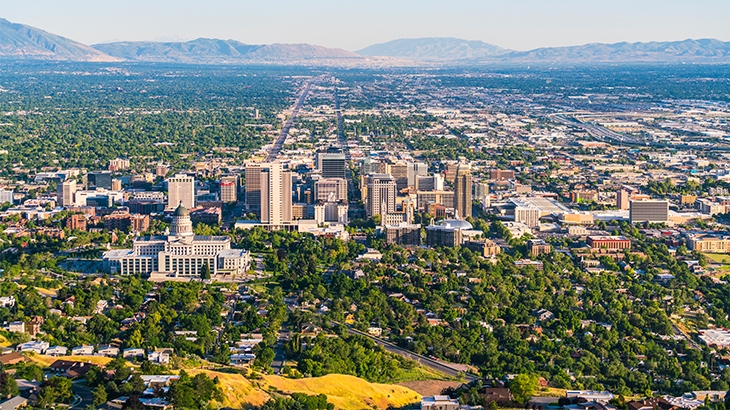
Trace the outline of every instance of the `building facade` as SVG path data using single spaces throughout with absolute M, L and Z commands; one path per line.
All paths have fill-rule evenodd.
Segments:
M 179 174 L 168 179 L 168 202 L 167 209 L 170 210 L 176 209 L 181 202 L 186 208 L 190 209 L 195 207 L 195 193 L 194 189 L 195 181 L 193 177 L 183 174 Z
M 135 239 L 132 249 L 111 250 L 104 253 L 103 257 L 104 267 L 109 273 L 126 275 L 130 274 L 149 275 L 155 274 L 174 278 L 199 278 L 206 265 L 211 274 L 242 274 L 250 267 L 250 251 L 231 248 L 230 238 L 223 236 L 194 236 L 190 212 L 181 203 L 174 213 L 169 235 L 141 237 Z
M 472 216 L 472 183 L 471 170 L 469 164 L 459 164 L 457 168 L 454 184 L 454 208 L 458 214 L 458 218 L 466 218 Z

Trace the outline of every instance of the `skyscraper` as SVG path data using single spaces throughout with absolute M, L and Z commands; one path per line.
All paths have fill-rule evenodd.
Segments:
M 459 218 L 463 219 L 472 216 L 472 182 L 470 166 L 467 164 L 460 163 L 457 167 L 454 184 L 454 207 L 458 214 Z
M 291 171 L 285 168 L 279 163 L 271 163 L 269 164 L 262 164 L 260 171 L 260 193 L 261 201 L 260 205 L 261 213 L 261 222 L 265 224 L 276 225 L 280 225 L 292 222 L 292 178 Z
M 326 152 L 317 153 L 317 169 L 321 171 L 323 178 L 346 178 L 346 158 L 344 153 L 339 148 L 333 147 L 329 147 Z
M 396 162 L 398 163 L 388 165 L 388 173 L 395 178 L 397 193 L 409 186 L 409 164 L 405 162 Z
M 222 202 L 226 203 L 237 202 L 238 182 L 238 176 L 233 175 L 231 176 L 225 176 L 221 178 L 220 185 L 220 198 Z
M 393 212 L 395 211 L 396 185 L 395 178 L 388 174 L 372 174 L 368 176 L 367 187 L 367 195 L 366 208 L 367 216 L 370 218 L 376 215 L 381 215 Z
M 626 189 L 621 189 L 616 192 L 616 205 L 619 210 L 628 210 L 629 208 L 629 193 Z
M 168 204 L 166 209 L 171 210 L 177 209 L 181 202 L 186 208 L 190 209 L 195 207 L 195 194 L 194 190 L 195 178 L 184 174 L 178 174 L 167 180 L 168 184 Z
M 67 180 L 62 183 L 58 185 L 57 194 L 58 204 L 63 207 L 66 206 L 70 206 L 74 204 L 74 195 L 77 190 L 76 181 L 72 180 Z
M 314 184 L 314 202 L 319 201 L 332 202 L 343 201 L 347 201 L 347 180 L 340 178 L 326 178 L 318 180 Z
M 88 190 L 99 188 L 112 189 L 112 176 L 111 172 L 107 171 L 98 171 L 94 172 L 89 172 L 84 178 L 84 184 Z
M 657 223 L 666 223 L 669 219 L 669 201 L 653 200 L 631 200 L 629 203 L 630 222 L 633 224 L 642 222 Z
M 245 183 L 246 203 L 246 207 L 249 212 L 252 212 L 260 216 L 261 192 L 261 176 L 262 164 L 254 163 L 247 163 L 245 169 Z

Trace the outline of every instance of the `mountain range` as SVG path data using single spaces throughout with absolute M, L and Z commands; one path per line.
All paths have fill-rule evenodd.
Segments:
M 730 43 L 712 39 L 674 41 L 670 42 L 620 43 L 608 44 L 596 43 L 577 46 L 540 48 L 528 51 L 509 50 L 488 43 L 454 38 L 432 38 L 400 39 L 370 46 L 355 52 L 307 44 L 284 44 L 252 45 L 233 40 L 200 38 L 195 40 L 180 42 L 118 42 L 99 44 L 89 46 L 46 31 L 0 18 L 0 58 L 109 62 L 113 61 L 237 64 L 264 62 L 289 63 L 336 62 L 346 64 L 356 64 L 376 61 L 382 64 L 396 63 L 435 64 L 461 63 L 480 64 L 495 62 L 544 62 L 555 63 L 636 62 L 730 62 Z

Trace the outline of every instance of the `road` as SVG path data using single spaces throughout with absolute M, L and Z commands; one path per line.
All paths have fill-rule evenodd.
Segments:
M 300 109 L 303 105 L 310 90 L 313 84 L 321 80 L 322 76 L 310 80 L 304 88 L 293 108 L 290 116 L 285 122 L 281 131 L 277 139 L 269 151 L 266 161 L 269 162 L 273 162 L 277 158 L 279 153 L 283 146 L 287 136 Z
M 284 344 L 290 340 L 290 332 L 288 328 L 288 325 L 284 324 L 280 330 L 278 334 L 278 338 L 273 348 L 275 353 L 275 357 L 272 362 L 271 366 L 275 374 L 279 375 L 282 371 L 285 361 L 285 353 Z
M 83 409 L 89 405 L 93 405 L 93 392 L 87 386 L 83 385 L 81 381 L 77 381 L 73 383 L 72 388 L 74 395 L 76 396 L 74 401 L 70 407 L 70 409 Z
M 451 367 L 449 363 L 438 361 L 422 355 L 415 353 L 379 338 L 374 337 L 366 333 L 359 331 L 348 326 L 348 332 L 351 334 L 360 335 L 369 338 L 377 344 L 381 346 L 387 351 L 412 360 L 422 365 L 438 372 L 443 373 L 449 376 L 457 378 L 462 377 L 468 381 L 478 380 L 478 377 L 463 372 Z M 336 322 L 332 322 L 333 324 L 337 324 Z

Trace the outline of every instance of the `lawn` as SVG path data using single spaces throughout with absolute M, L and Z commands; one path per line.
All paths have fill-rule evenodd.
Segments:
M 706 253 L 702 254 L 707 257 L 710 260 L 716 263 L 723 264 L 730 264 L 730 255 L 726 254 Z

